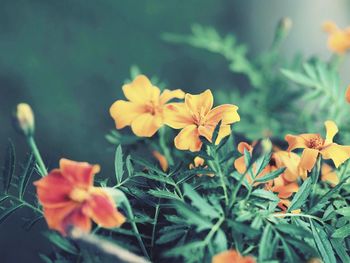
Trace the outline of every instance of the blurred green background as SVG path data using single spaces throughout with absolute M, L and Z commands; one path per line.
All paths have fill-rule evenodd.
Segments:
M 222 33 L 234 33 L 241 42 L 247 43 L 252 57 L 270 45 L 275 25 L 281 17 L 288 16 L 293 20 L 293 29 L 282 49 L 284 56 L 289 57 L 298 52 L 306 54 L 320 54 L 324 57 L 331 56 L 326 47 L 326 36 L 321 30 L 321 23 L 327 19 L 332 19 L 342 27 L 350 24 L 350 3 L 345 0 L 324 1 L 320 0 L 304 1 L 255 0 L 245 1 L 224 0 L 210 1 L 198 0 L 176 1 L 105 0 L 101 1 L 75 0 L 50 1 L 46 0 L 0 0 L 0 159 L 2 165 L 7 139 L 12 138 L 15 143 L 19 162 L 23 162 L 28 149 L 23 138 L 15 133 L 11 125 L 11 112 L 17 103 L 26 102 L 32 105 L 36 118 L 36 138 L 44 159 L 50 168 L 57 166 L 58 159 L 62 157 L 101 164 L 104 177 L 113 173 L 113 150 L 103 136 L 115 126 L 107 111 L 111 104 L 122 96 L 120 87 L 125 79 L 129 77 L 130 65 L 137 65 L 148 76 L 157 76 L 168 84 L 169 88 L 180 88 L 186 91 L 198 92 L 207 88 L 216 89 L 229 89 L 240 84 L 232 85 L 233 76 L 223 58 L 191 47 L 177 46 L 162 41 L 161 34 L 165 32 L 188 33 L 193 23 L 213 26 Z M 0 225 L 0 262 L 39 262 L 38 253 L 51 251 L 51 247 L 39 231 L 47 228 L 43 221 L 28 231 L 21 228 L 23 221 L 16 215 Z M 343 68 L 343 82 L 350 82 L 349 65 L 347 60 Z M 23 217 L 29 216 L 24 210 L 18 213 Z

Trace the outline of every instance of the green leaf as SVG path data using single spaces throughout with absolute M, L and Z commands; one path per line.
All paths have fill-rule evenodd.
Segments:
M 274 171 L 269 173 L 262 177 L 258 178 L 255 179 L 255 182 L 260 182 L 264 183 L 267 182 L 276 178 L 280 175 L 285 171 L 286 167 L 282 167 L 284 168 L 280 168 Z
M 271 158 L 271 154 L 269 153 L 259 158 L 258 159 L 256 162 L 256 171 L 255 176 L 258 176 L 269 163 Z M 255 181 L 257 181 L 256 179 Z
M 212 142 L 215 146 L 215 143 L 219 134 L 219 131 L 221 126 L 222 120 L 220 120 L 216 126 L 213 132 L 212 138 Z
M 281 69 L 282 74 L 291 80 L 297 83 L 298 84 L 308 87 L 314 87 L 315 85 L 315 81 L 313 80 L 301 73 L 285 69 Z
M 7 193 L 9 188 L 11 184 L 12 178 L 14 174 L 15 168 L 15 158 L 16 160 L 15 154 L 15 150 L 13 142 L 9 139 L 6 151 L 6 157 L 4 166 L 3 171 L 3 184 L 4 192 Z
M 261 198 L 277 202 L 280 200 L 277 195 L 276 195 L 270 191 L 265 190 L 261 189 L 256 189 L 258 190 L 254 190 L 251 195 Z
M 348 237 L 350 234 L 350 225 L 348 222 L 348 224 L 336 230 L 332 235 L 333 238 L 340 238 L 342 239 Z
M 273 233 L 270 224 L 268 224 L 264 229 L 259 244 L 259 262 L 262 261 L 270 259 L 270 258 L 272 255 L 273 251 L 271 251 L 271 241 L 272 243 Z
M 288 211 L 292 211 L 301 208 L 303 204 L 304 205 L 310 193 L 310 188 L 312 184 L 312 182 L 310 178 L 307 178 L 302 185 L 299 190 L 295 195 L 292 200 L 290 205 L 288 209 Z
M 33 154 L 31 154 L 28 159 L 27 163 L 23 172 L 19 179 L 19 184 L 18 182 L 19 188 L 18 190 L 19 194 L 19 198 L 22 199 L 25 193 L 26 189 L 34 170 L 36 162 L 35 162 Z
M 324 261 L 326 263 L 337 263 L 329 238 L 322 228 L 322 227 L 310 220 L 310 224 L 316 246 L 321 257 Z
M 288 244 L 282 237 L 281 240 L 286 258 L 289 263 L 302 262 L 298 255 L 292 247 L 288 245 Z
M 348 218 L 350 218 L 350 207 L 345 207 L 335 210 L 335 212 L 344 216 Z
M 165 233 L 157 239 L 156 244 L 166 244 L 175 240 L 183 236 L 186 230 L 187 229 L 181 228 L 183 229 L 179 229 L 171 231 Z
M 19 204 L 10 208 L 5 210 L 4 212 L 0 214 L 0 224 L 4 222 L 8 217 L 20 208 L 24 206 L 24 204 L 22 203 L 20 204 Z
M 58 247 L 66 252 L 76 255 L 78 252 L 77 248 L 67 239 L 55 232 L 45 232 L 44 235 L 45 236 L 49 239 L 49 241 Z
M 123 155 L 121 145 L 119 145 L 116 150 L 115 155 L 115 171 L 116 179 L 118 184 L 121 183 L 123 176 L 124 172 L 123 168 L 124 164 L 123 159 Z
M 157 190 L 151 189 L 153 190 L 149 190 L 148 193 L 155 197 L 160 198 L 174 200 L 181 200 L 177 195 L 171 192 L 164 190 Z
M 132 159 L 134 162 L 142 166 L 148 170 L 155 172 L 158 174 L 165 176 L 168 175 L 165 173 L 157 167 L 151 163 L 145 160 L 137 158 L 133 156 Z
M 152 180 L 157 181 L 161 183 L 165 183 L 170 185 L 175 186 L 175 182 L 170 178 L 160 175 L 154 175 L 143 173 L 136 173 L 135 172 L 134 177 L 143 177 Z
M 127 171 L 128 173 L 128 177 L 132 177 L 133 173 L 134 173 L 134 169 L 131 161 L 131 157 L 132 156 L 128 155 L 125 162 L 126 164 Z
M 296 236 L 302 237 L 305 238 L 312 238 L 312 233 L 308 230 L 302 227 L 296 225 L 288 224 L 284 224 L 280 223 L 275 225 L 276 229 L 277 229 L 285 234 L 287 234 L 293 237 Z

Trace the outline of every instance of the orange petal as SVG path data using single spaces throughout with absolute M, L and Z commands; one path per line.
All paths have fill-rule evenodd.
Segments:
M 323 27 L 322 25 L 324 31 L 328 33 L 332 33 L 337 31 L 338 30 L 339 30 L 336 24 L 332 21 L 326 21 L 325 23 L 324 21 Z
M 244 173 L 246 170 L 246 166 L 244 158 L 244 156 L 242 156 L 238 158 L 234 161 L 234 166 L 237 171 L 241 174 L 245 174 Z
M 337 185 L 339 183 L 339 179 L 337 174 L 335 170 L 329 165 L 324 163 L 322 166 L 321 173 L 321 180 L 324 181 L 328 182 L 333 186 Z
M 199 167 L 204 165 L 205 161 L 204 159 L 198 156 L 194 158 L 194 165 L 195 167 Z
M 121 129 L 127 126 L 131 125 L 132 121 L 142 114 L 146 112 L 146 108 L 145 105 L 131 102 L 128 101 L 118 100 L 111 106 L 110 110 L 110 114 L 115 121 L 117 129 Z
M 185 93 L 180 89 L 172 90 L 165 89 L 160 96 L 160 104 L 164 104 L 171 100 L 175 98 L 179 99 L 183 99 L 185 95 Z
M 237 147 L 238 152 L 242 154 L 244 154 L 244 150 L 248 150 L 246 151 L 251 152 L 253 149 L 253 147 L 249 144 L 245 142 L 240 142 Z
M 213 106 L 213 96 L 210 90 L 208 89 L 205 91 L 197 95 L 193 95 L 188 93 L 185 96 L 185 103 L 190 111 L 191 113 L 200 115 L 201 116 L 206 116 Z
M 215 126 L 206 125 L 204 126 L 199 126 L 198 129 L 200 135 L 205 137 L 207 140 L 211 142 L 212 140 L 212 136 L 215 129 Z M 231 134 L 231 130 L 230 125 L 221 125 L 219 131 L 215 144 L 218 145 L 223 138 L 230 135 Z
M 164 123 L 169 126 L 175 129 L 181 129 L 189 125 L 194 124 L 194 119 L 193 121 L 192 115 L 187 108 L 185 103 L 170 103 L 165 106 L 163 116 L 164 114 Z
M 349 104 L 350 102 L 350 85 L 349 85 L 346 90 L 345 97 L 346 100 Z
M 286 167 L 286 169 L 284 173 L 283 174 L 285 179 L 290 182 L 296 181 L 300 176 L 302 177 L 305 175 L 306 171 L 302 169 L 300 169 L 299 165 L 300 161 L 300 157 L 296 154 L 292 152 L 282 151 L 278 151 L 273 154 L 275 158 L 276 164 L 278 168 Z
M 199 138 L 199 133 L 196 125 L 189 125 L 180 131 L 178 135 L 175 137 L 174 142 L 177 149 L 184 150 L 189 150 L 193 152 L 198 151 L 201 149 L 202 143 Z
M 153 151 L 152 153 L 153 155 L 158 161 L 163 171 L 165 172 L 167 171 L 169 167 L 168 162 L 164 155 L 163 156 L 160 152 L 156 151 Z
M 273 191 L 278 193 L 278 197 L 284 199 L 289 198 L 291 195 L 299 190 L 299 185 L 296 183 L 290 183 L 286 185 L 273 187 L 272 190 Z
M 100 166 L 98 165 L 92 165 L 86 162 L 78 162 L 62 158 L 61 160 L 60 158 L 60 166 L 61 174 L 74 185 L 75 188 L 77 186 L 86 189 L 93 185 L 93 179 L 94 175 L 100 171 Z
M 216 126 L 217 122 L 218 124 L 221 119 L 223 125 L 227 124 L 231 124 L 240 121 L 240 117 L 237 112 L 238 108 L 237 106 L 229 104 L 226 104 L 218 106 L 211 110 L 209 112 L 206 116 L 206 122 L 212 125 Z
M 287 150 L 287 151 L 291 151 L 298 148 L 308 148 L 307 143 L 309 139 L 314 137 L 316 135 L 314 134 L 303 134 L 295 136 L 295 135 L 288 134 L 285 136 L 285 140 L 288 142 L 289 146 Z
M 337 169 L 343 162 L 350 158 L 350 146 L 345 146 L 339 145 L 335 143 L 333 143 L 331 144 L 320 151 L 324 159 L 332 159 Z
M 149 113 L 144 113 L 136 118 L 132 123 L 131 126 L 132 131 L 138 136 L 141 137 L 152 137 L 158 130 L 162 125 L 162 121 L 161 116 L 157 115 L 153 115 Z
M 220 253 L 216 255 L 212 258 L 212 263 L 254 263 L 256 262 L 255 259 L 249 256 L 244 257 L 238 252 L 232 249 Z
M 71 213 L 77 209 L 79 209 L 80 205 L 74 202 L 70 202 L 65 205 L 65 206 L 53 208 L 49 208 L 45 207 L 43 208 L 44 216 L 49 228 L 52 229 L 59 231 L 61 234 L 65 235 L 66 233 L 66 228 L 68 223 L 69 223 L 66 219 L 66 225 L 63 223 L 66 217 L 70 215 Z
M 139 75 L 130 83 L 125 85 L 122 87 L 125 97 L 130 101 L 136 103 L 143 104 L 152 100 L 157 101 L 159 100 L 160 91 L 158 87 L 153 86 L 149 79 L 145 76 L 143 75 Z
M 58 169 L 54 169 L 46 176 L 35 182 L 34 183 L 37 189 L 38 198 L 41 204 L 45 207 L 50 207 L 52 208 L 65 206 L 70 201 L 69 194 L 73 187 L 72 183 L 62 175 Z
M 332 121 L 329 120 L 324 123 L 325 124 L 326 132 L 326 136 L 325 145 L 327 145 L 333 142 L 334 135 L 335 136 L 338 132 L 338 128 L 336 124 Z
M 83 207 L 83 213 L 88 216 L 94 221 L 98 224 L 103 227 L 111 228 L 114 227 L 118 227 L 124 223 L 126 219 L 115 207 L 114 201 L 107 195 L 103 189 L 95 187 L 92 194 L 90 198 Z
M 69 214 L 65 217 L 62 223 L 62 228 L 64 229 L 64 233 L 70 228 L 68 227 L 73 227 L 78 228 L 83 231 L 87 233 L 91 231 L 92 224 L 90 218 L 84 214 L 81 207 L 78 208 L 74 210 Z
M 310 172 L 314 166 L 316 162 L 319 152 L 317 149 L 313 149 L 307 148 L 303 151 L 300 162 L 300 167 L 309 171 Z

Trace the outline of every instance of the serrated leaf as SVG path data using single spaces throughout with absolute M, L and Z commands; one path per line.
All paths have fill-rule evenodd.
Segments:
M 60 235 L 54 232 L 45 232 L 44 235 L 45 236 L 49 239 L 49 241 L 66 252 L 76 255 L 78 252 L 77 248 L 67 239 L 66 239 Z
M 0 214 L 0 224 L 4 222 L 8 217 L 20 208 L 24 206 L 24 204 L 22 203 L 20 204 L 19 204 L 10 208 L 5 210 L 5 211 Z
M 304 205 L 306 200 L 310 193 L 310 188 L 312 184 L 312 180 L 309 178 L 307 178 L 303 183 L 299 190 L 294 196 L 288 209 L 288 211 L 292 211 L 301 208 L 302 205 Z
M 333 238 L 340 238 L 342 239 L 348 237 L 350 234 L 350 225 L 348 222 L 348 224 L 340 228 L 336 229 L 336 230 L 332 235 Z
M 177 195 L 171 192 L 164 190 L 157 190 L 151 189 L 153 190 L 149 190 L 148 193 L 155 197 L 160 198 L 174 200 L 181 200 Z
M 6 148 L 6 153 L 5 162 L 3 170 L 3 184 L 4 192 L 7 193 L 11 184 L 12 179 L 14 174 L 15 168 L 15 158 L 16 160 L 15 154 L 15 150 L 13 142 L 10 139 L 8 142 L 7 150 Z
M 183 229 L 179 229 L 167 232 L 162 235 L 157 239 L 156 244 L 165 244 L 173 241 L 183 236 L 185 231 L 185 229 L 181 228 Z
M 269 173 L 262 177 L 258 178 L 255 179 L 255 182 L 260 182 L 264 183 L 267 182 L 276 178 L 280 175 L 285 171 L 286 167 L 282 167 L 284 168 L 280 168 L 274 171 Z
M 335 263 L 337 262 L 331 245 L 329 239 L 327 235 L 322 228 L 316 223 L 315 223 L 311 220 L 310 219 L 310 224 L 316 246 L 321 257 L 324 261 L 326 263 Z
M 116 150 L 115 155 L 115 161 L 114 163 L 115 167 L 115 171 L 116 179 L 118 184 L 121 183 L 123 176 L 124 172 L 123 168 L 124 164 L 123 159 L 123 155 L 121 145 L 119 145 Z
M 262 261 L 270 259 L 271 255 L 272 256 L 271 245 L 272 240 L 273 236 L 273 233 L 270 225 L 268 224 L 264 229 L 259 244 L 259 262 Z
M 297 83 L 298 84 L 303 85 L 308 87 L 312 87 L 315 86 L 315 81 L 311 79 L 307 76 L 301 73 L 285 69 L 281 69 L 282 74 L 291 80 Z
M 297 226 L 297 225 L 288 224 L 284 224 L 280 223 L 281 224 L 276 224 L 276 229 L 277 229 L 285 234 L 287 234 L 293 237 L 293 236 L 297 236 L 305 238 L 312 238 L 312 233 L 306 229 L 302 227 Z
M 18 195 L 20 199 L 22 199 L 25 193 L 27 186 L 32 175 L 34 171 L 36 162 L 35 161 L 33 157 L 33 154 L 31 154 L 28 159 L 27 163 L 23 172 L 19 179 Z
M 256 189 L 258 190 L 254 190 L 251 195 L 261 198 L 277 202 L 280 200 L 277 195 L 276 195 L 270 191 L 269 191 L 262 189 Z

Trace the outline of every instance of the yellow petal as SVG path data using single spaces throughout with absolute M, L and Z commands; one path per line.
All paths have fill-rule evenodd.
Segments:
M 214 109 L 210 110 L 206 117 L 206 122 L 215 125 L 221 120 L 223 125 L 228 124 L 232 124 L 232 123 L 240 121 L 240 117 L 237 112 L 238 108 L 237 106 L 229 104 L 225 104 L 215 107 Z
M 154 101 L 158 101 L 159 100 L 160 90 L 155 86 L 153 86 L 149 79 L 145 76 L 144 75 L 140 75 L 135 78 L 133 82 L 126 84 L 122 87 L 125 97 L 132 102 L 139 103 L 143 103 L 148 102 L 152 100 Z
M 338 28 L 336 24 L 332 21 L 326 21 L 323 25 L 323 30 L 328 33 L 332 33 L 338 30 Z
M 189 150 L 193 152 L 198 151 L 199 151 L 202 145 L 202 143 L 199 138 L 199 135 L 198 130 L 196 125 L 189 125 L 182 129 L 176 137 L 175 136 L 174 142 L 177 149 L 184 150 Z
M 142 114 L 146 111 L 144 106 L 139 104 L 133 103 L 128 101 L 118 100 L 110 107 L 110 114 L 115 121 L 117 129 L 120 129 L 125 127 L 126 126 L 131 125 L 132 121 Z
M 316 162 L 319 152 L 317 149 L 313 149 L 307 148 L 303 151 L 300 162 L 300 167 L 309 171 L 310 172 L 314 166 Z
M 336 124 L 332 121 L 329 120 L 324 123 L 325 124 L 326 132 L 326 136 L 325 145 L 332 143 L 333 141 L 334 136 L 338 133 L 338 128 Z
M 235 168 L 240 174 L 244 174 L 244 173 L 246 170 L 246 166 L 244 158 L 244 156 L 240 156 L 242 157 L 238 157 L 234 162 L 234 166 Z
M 244 150 L 248 150 L 246 151 L 251 152 L 253 149 L 253 147 L 249 144 L 245 142 L 240 142 L 237 147 L 238 152 L 242 154 L 244 154 Z
M 213 105 L 213 96 L 210 90 L 208 88 L 207 90 L 200 94 L 196 95 L 192 95 L 187 93 L 185 96 L 185 102 L 188 108 L 193 114 L 197 114 L 204 117 L 211 109 Z
M 176 98 L 179 99 L 183 99 L 185 95 L 185 94 L 181 89 L 177 89 L 172 91 L 167 89 L 165 89 L 160 96 L 160 104 L 164 104 L 171 100 L 172 99 Z
M 164 119 L 164 123 L 169 126 L 175 129 L 181 129 L 189 125 L 194 124 L 194 121 L 191 114 L 188 110 L 185 104 L 186 103 L 170 103 L 165 106 L 163 113 Z
M 205 137 L 207 140 L 211 142 L 212 140 L 212 136 L 215 129 L 215 126 L 211 126 L 208 125 L 204 126 L 199 126 L 198 129 L 200 135 Z M 223 138 L 231 134 L 231 130 L 230 125 L 221 125 L 219 131 L 215 144 L 218 145 Z
M 194 166 L 197 167 L 203 166 L 205 161 L 204 159 L 198 156 L 197 155 L 194 159 Z
M 168 162 L 165 156 L 161 154 L 161 153 L 157 151 L 153 151 L 152 153 L 153 155 L 158 161 L 163 171 L 165 172 L 167 171 L 169 167 Z
M 275 156 L 276 165 L 278 168 L 285 167 L 287 168 L 283 174 L 285 179 L 290 182 L 296 181 L 299 177 L 300 176 L 304 176 L 304 173 L 306 173 L 306 169 L 305 171 L 304 169 L 302 173 L 300 167 L 299 169 L 300 158 L 298 155 L 292 152 L 282 151 L 278 151 L 273 154 L 274 158 Z
M 331 144 L 320 151 L 324 159 L 332 159 L 337 169 L 343 162 L 350 158 L 350 146 L 345 146 L 339 145 L 335 143 L 333 143 Z
M 328 182 L 333 186 L 337 185 L 339 183 L 339 179 L 337 174 L 335 170 L 329 165 L 324 163 L 322 166 L 321 173 L 321 180 L 324 181 Z
M 287 134 L 284 139 L 288 142 L 289 146 L 287 150 L 288 151 L 290 151 L 299 148 L 308 148 L 307 143 L 310 139 L 316 137 L 314 136 L 319 136 L 316 134 L 301 134 L 296 136 L 296 135 Z
M 136 135 L 140 137 L 149 137 L 153 136 L 162 125 L 161 117 L 157 115 L 153 115 L 149 113 L 144 113 L 139 116 L 132 122 L 131 127 L 132 130 L 135 134 Z

